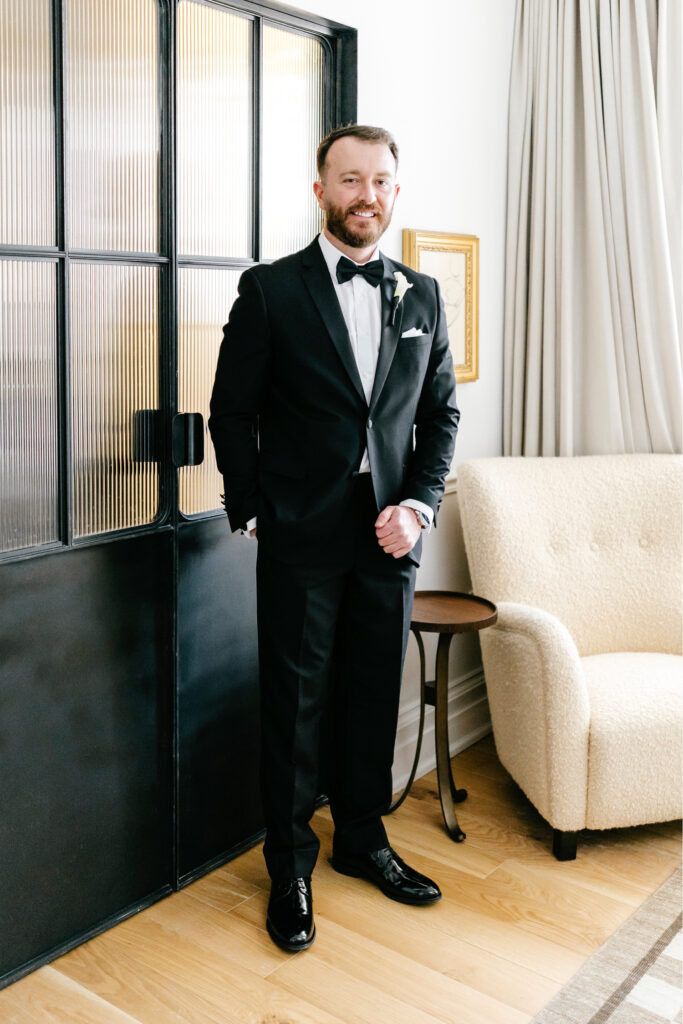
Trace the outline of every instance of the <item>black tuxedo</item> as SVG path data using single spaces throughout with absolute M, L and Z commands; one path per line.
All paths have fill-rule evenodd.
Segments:
M 383 553 L 373 532 L 379 510 L 411 497 L 429 505 L 436 514 L 451 461 L 459 416 L 443 308 L 435 281 L 383 256 L 381 341 L 371 400 L 367 404 L 346 327 L 318 240 L 299 253 L 245 272 L 224 333 L 211 403 L 210 427 L 225 488 L 226 508 L 233 531 L 257 515 L 259 624 L 264 800 L 267 826 L 266 857 L 271 876 L 293 877 L 311 874 L 318 844 L 308 825 L 318 787 L 318 734 L 323 707 L 328 703 L 333 709 L 336 756 L 327 784 L 337 833 L 349 849 L 377 849 L 387 841 L 380 818 L 388 805 L 401 673 L 421 541 L 402 559 Z M 394 271 L 401 271 L 412 286 L 397 304 Z M 357 474 L 366 445 L 372 474 Z M 328 702 L 332 661 L 336 683 Z M 422 332 L 419 336 L 400 337 L 409 327 Z
M 298 562 L 332 541 L 349 501 L 356 469 L 367 444 L 378 509 L 410 497 L 426 503 L 436 512 L 451 461 L 458 416 L 454 395 L 454 378 L 443 312 L 436 282 L 384 256 L 382 337 L 371 402 L 366 402 L 347 330 L 317 239 L 307 249 L 273 263 L 252 268 L 243 275 L 221 349 L 211 407 L 210 426 L 220 470 L 226 481 L 226 507 L 233 531 L 257 514 L 259 544 L 281 559 Z M 412 285 L 398 305 L 393 325 L 389 323 L 395 286 L 394 271 L 401 271 Z M 419 337 L 401 338 L 403 325 L 426 331 Z M 420 540 L 410 556 L 419 565 Z

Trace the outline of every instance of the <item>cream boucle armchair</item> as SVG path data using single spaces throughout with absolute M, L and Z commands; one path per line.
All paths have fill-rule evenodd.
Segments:
M 498 624 L 481 633 L 482 654 L 496 747 L 502 763 L 554 831 L 553 851 L 558 859 L 575 858 L 578 830 L 620 827 L 677 819 L 681 814 L 681 782 L 683 657 L 682 652 L 683 457 L 673 455 L 624 455 L 553 458 L 497 458 L 470 460 L 458 468 L 458 489 L 463 529 L 474 592 L 498 605 Z

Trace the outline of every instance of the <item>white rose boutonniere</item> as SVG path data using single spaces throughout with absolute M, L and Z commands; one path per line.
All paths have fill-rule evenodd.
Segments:
M 396 281 L 396 286 L 392 302 L 390 325 L 394 325 L 399 306 L 404 297 L 407 290 L 413 286 L 402 272 L 397 271 L 393 273 Z

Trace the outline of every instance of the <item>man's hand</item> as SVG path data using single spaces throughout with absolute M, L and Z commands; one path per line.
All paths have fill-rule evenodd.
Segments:
M 421 529 L 414 511 L 408 506 L 387 506 L 380 513 L 375 523 L 376 534 L 379 543 L 385 553 L 390 554 L 395 558 L 399 558 L 407 554 L 415 545 L 419 537 Z

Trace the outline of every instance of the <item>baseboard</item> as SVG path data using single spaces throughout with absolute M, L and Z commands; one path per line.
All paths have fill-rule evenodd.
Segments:
M 483 670 L 479 668 L 449 682 L 449 736 L 451 757 L 467 748 L 492 731 Z M 414 757 L 419 725 L 420 710 L 419 701 L 415 700 L 400 708 L 393 768 L 393 788 L 395 793 L 399 792 L 408 780 Z M 436 765 L 434 729 L 434 708 L 427 706 L 421 752 L 416 779 L 432 770 Z

